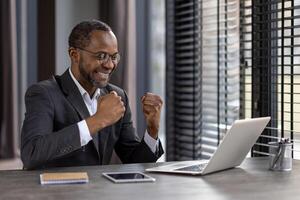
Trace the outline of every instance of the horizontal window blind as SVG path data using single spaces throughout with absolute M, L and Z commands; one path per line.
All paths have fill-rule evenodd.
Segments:
M 261 0 L 246 0 L 241 2 L 241 18 L 242 22 L 241 27 L 241 65 L 242 79 L 241 83 L 242 93 L 241 98 L 243 114 L 246 117 L 253 117 L 270 115 L 272 120 L 254 147 L 253 152 L 253 156 L 268 155 L 268 147 L 267 142 L 272 141 L 276 141 L 283 137 L 290 138 L 293 143 L 294 158 L 300 158 L 300 142 L 299 144 L 300 131 L 300 93 L 300 1 L 288 0 L 271 0 L 267 1 Z
M 167 78 L 166 94 L 167 104 L 166 121 L 167 151 L 167 160 L 190 160 L 199 158 L 201 146 L 200 136 L 201 118 L 201 70 L 200 66 L 201 58 L 200 52 L 201 48 L 200 37 L 200 17 L 201 3 L 196 0 L 166 0 L 166 16 L 167 25 L 166 29 L 167 35 L 166 42 L 167 48 L 166 55 L 167 65 L 166 80 Z
M 252 92 L 251 82 L 252 76 L 251 77 L 252 71 L 252 0 L 242 0 L 240 3 L 240 60 L 240 115 L 241 118 L 247 118 L 245 117 L 251 118 L 252 114 L 251 106 L 252 98 L 251 94 Z
M 210 158 L 216 149 L 220 141 L 233 121 L 239 118 L 239 81 L 240 83 L 239 74 L 239 2 L 235 0 L 203 0 L 202 19 L 202 71 L 202 127 L 201 140 L 202 144 L 201 153 L 201 157 L 206 159 Z
M 209 158 L 216 149 L 220 141 L 233 121 L 239 118 L 240 79 L 239 64 L 240 66 L 239 49 L 239 1 L 235 0 L 193 0 L 186 1 L 180 0 L 170 1 L 167 4 L 167 83 L 166 93 L 167 103 L 167 160 L 187 160 L 203 158 Z

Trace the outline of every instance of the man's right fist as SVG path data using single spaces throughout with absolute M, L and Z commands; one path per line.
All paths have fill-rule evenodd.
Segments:
M 97 110 L 95 114 L 87 119 L 86 121 L 90 131 L 91 135 L 95 134 L 102 129 L 115 123 L 124 115 L 125 111 L 125 107 L 123 101 L 122 101 L 120 96 L 114 91 L 113 91 L 108 94 L 99 98 L 98 101 Z
M 95 114 L 99 120 L 103 120 L 105 122 L 106 126 L 109 126 L 115 123 L 122 117 L 123 117 L 125 111 L 125 107 L 123 101 L 122 102 L 120 95 L 119 97 L 115 91 L 113 91 L 108 94 L 104 96 L 100 97 L 100 98 L 98 101 L 97 111 Z

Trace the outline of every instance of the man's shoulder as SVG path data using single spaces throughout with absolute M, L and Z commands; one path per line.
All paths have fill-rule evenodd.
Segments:
M 56 81 L 54 77 L 52 77 L 46 80 L 41 81 L 37 83 L 32 84 L 27 90 L 28 93 L 28 91 L 45 90 L 49 92 L 52 91 L 52 92 L 59 91 L 59 88 Z

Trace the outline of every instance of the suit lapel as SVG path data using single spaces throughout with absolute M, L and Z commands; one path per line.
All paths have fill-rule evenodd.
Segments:
M 56 78 L 57 81 L 65 95 L 67 99 L 74 108 L 78 113 L 81 118 L 81 119 L 85 119 L 91 116 L 86 106 L 79 90 L 75 84 L 72 78 L 69 73 L 69 69 L 67 69 L 62 76 Z M 93 137 L 93 141 L 95 146 L 98 153 L 99 155 L 99 147 L 98 138 L 98 134 L 97 134 Z

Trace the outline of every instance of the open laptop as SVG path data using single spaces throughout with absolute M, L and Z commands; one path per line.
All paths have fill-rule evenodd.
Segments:
M 173 164 L 167 165 L 151 168 L 146 169 L 146 171 L 151 172 L 157 172 L 176 173 L 196 175 L 202 175 L 219 171 L 235 167 L 241 164 L 244 159 L 249 151 L 255 143 L 258 138 L 270 120 L 270 117 L 260 117 L 262 118 L 257 118 L 240 120 L 236 120 L 228 131 L 217 149 L 209 160 L 183 161 L 177 162 Z

